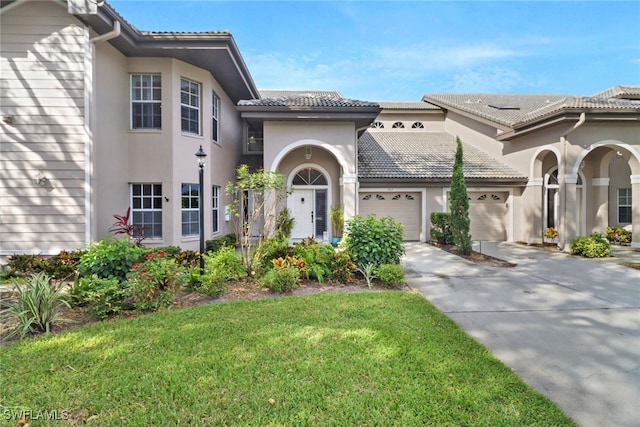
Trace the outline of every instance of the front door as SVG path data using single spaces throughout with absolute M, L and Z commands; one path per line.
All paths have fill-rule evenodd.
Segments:
M 322 171 L 315 167 L 304 165 L 299 169 L 295 170 L 290 177 L 290 181 L 293 189 L 293 194 L 288 197 L 287 205 L 291 212 L 294 219 L 294 225 L 291 237 L 293 239 L 303 239 L 311 237 L 317 240 L 324 239 L 329 224 L 327 219 L 328 207 L 328 192 L 329 186 L 328 179 Z
M 314 236 L 314 217 L 315 205 L 314 194 L 315 190 L 309 189 L 295 189 L 293 193 L 289 197 L 289 208 L 294 219 L 294 224 L 291 235 L 292 239 L 302 239 Z

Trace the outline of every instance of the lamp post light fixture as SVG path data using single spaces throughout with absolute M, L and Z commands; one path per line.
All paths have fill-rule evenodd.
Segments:
M 204 226 L 204 210 L 203 206 L 204 202 L 204 173 L 205 159 L 207 155 L 203 150 L 202 145 L 200 145 L 198 152 L 194 153 L 198 160 L 199 174 L 199 226 L 200 248 L 199 253 L 200 275 L 204 275 L 204 260 L 203 256 L 205 249 Z

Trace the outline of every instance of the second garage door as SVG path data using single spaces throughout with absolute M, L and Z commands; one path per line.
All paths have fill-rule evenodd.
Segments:
M 473 240 L 504 241 L 507 239 L 507 201 L 508 193 L 498 192 L 469 192 L 469 215 L 471 223 L 471 235 Z
M 404 239 L 408 241 L 415 241 L 420 240 L 421 208 L 421 193 L 413 192 L 361 192 L 359 195 L 359 215 L 364 216 L 375 213 L 378 218 L 386 216 L 390 216 L 403 225 L 404 229 Z

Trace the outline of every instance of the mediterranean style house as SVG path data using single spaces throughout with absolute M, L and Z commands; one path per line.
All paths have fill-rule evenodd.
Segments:
M 473 240 L 540 242 L 547 227 L 557 228 L 561 248 L 573 237 L 603 231 L 609 226 L 631 226 L 633 246 L 640 247 L 640 86 L 618 86 L 590 96 L 554 95 L 425 94 L 419 102 L 375 102 L 347 99 L 335 91 L 258 90 L 231 34 L 227 32 L 188 33 L 146 32 L 134 28 L 106 2 L 93 0 L 0 0 L 0 256 L 21 253 L 55 254 L 61 250 L 72 250 L 109 235 L 115 214 L 123 215 L 130 208 L 133 223 L 145 226 L 146 246 L 174 245 L 197 250 L 200 236 L 199 197 L 204 196 L 204 233 L 207 240 L 233 232 L 225 187 L 241 163 L 283 174 L 294 191 L 285 201 L 295 220 L 292 239 L 331 237 L 330 207 L 341 206 L 347 219 L 358 214 L 391 215 L 405 226 L 405 240 L 426 241 L 429 237 L 430 213 L 447 211 L 456 140 L 459 136 L 464 148 L 464 169 L 470 201 L 471 231 Z M 200 147 L 207 153 L 203 186 L 199 185 L 197 153 Z

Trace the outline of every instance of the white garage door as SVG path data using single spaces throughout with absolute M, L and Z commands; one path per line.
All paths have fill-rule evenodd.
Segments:
M 473 240 L 505 241 L 507 237 L 507 201 L 508 193 L 498 192 L 469 192 L 469 213 L 471 224 L 471 235 Z
M 410 241 L 420 240 L 421 208 L 421 193 L 393 192 L 361 192 L 359 195 L 359 213 L 362 217 L 373 213 L 379 218 L 389 215 L 404 226 L 404 239 Z

